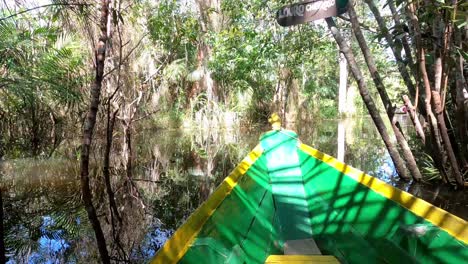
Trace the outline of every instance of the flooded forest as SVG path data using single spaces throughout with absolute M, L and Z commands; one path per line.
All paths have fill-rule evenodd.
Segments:
M 261 135 L 271 129 L 267 119 L 275 112 L 281 118 L 283 128 L 297 132 L 301 141 L 346 163 L 468 221 L 468 46 L 468 6 L 466 2 L 454 0 L 426 1 L 363 0 L 337 1 L 346 5 L 346 12 L 334 17 L 287 27 L 277 24 L 277 10 L 294 1 L 226 0 L 5 0 L 0 2 L 0 263 L 147 263 L 172 235 L 258 143 Z

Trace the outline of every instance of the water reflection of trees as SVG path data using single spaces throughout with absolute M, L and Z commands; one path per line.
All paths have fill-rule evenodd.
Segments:
M 121 220 L 113 222 L 102 175 L 102 169 L 92 165 L 94 202 L 97 206 L 98 215 L 102 224 L 110 254 L 114 262 L 144 262 L 153 256 L 157 250 L 180 224 L 199 206 L 219 183 L 258 142 L 259 135 L 266 129 L 254 129 L 243 133 L 216 131 L 144 130 L 135 136 L 132 179 L 128 178 L 119 160 L 121 156 L 117 152 L 112 155 L 111 180 Z M 5 236 L 8 256 L 16 262 L 57 262 L 94 263 L 99 260 L 93 231 L 81 202 L 77 161 L 52 160 L 20 160 L 0 163 L 4 209 Z M 378 135 L 367 118 L 345 121 L 346 133 L 346 162 L 371 174 L 381 177 L 389 177 L 381 167 L 388 159 Z M 337 120 L 321 121 L 320 126 L 308 126 L 298 130 L 301 140 L 332 155 L 336 155 L 337 145 Z M 410 185 L 401 187 L 445 209 L 463 214 L 464 206 L 457 205 L 455 201 L 466 201 L 464 196 L 453 199 L 446 191 L 434 189 L 427 192 L 427 186 Z
M 118 262 L 143 262 L 149 259 L 171 234 L 206 198 L 218 184 L 256 143 L 258 136 L 254 135 L 251 144 L 239 143 L 241 136 L 210 132 L 193 132 L 185 133 L 178 131 L 168 132 L 146 131 L 137 136 L 135 143 L 135 156 L 132 179 L 125 177 L 119 162 L 120 156 L 114 154 L 111 168 L 112 184 L 121 220 L 113 222 L 102 178 L 102 168 L 94 166 L 92 170 L 94 175 L 92 185 L 95 195 L 94 200 L 112 260 Z M 20 160 L 9 162 L 3 162 L 1 167 L 4 208 L 5 237 L 7 245 L 7 256 L 16 262 L 24 263 L 59 262 L 93 263 L 99 260 L 93 231 L 81 202 L 77 162 L 68 160 Z
M 139 174 L 145 178 L 137 183 L 141 186 L 154 211 L 163 224 L 163 229 L 172 230 L 179 226 L 199 204 L 204 201 L 213 190 L 256 143 L 258 136 L 249 143 L 238 144 L 241 139 L 238 133 L 214 131 L 192 131 L 185 133 L 178 131 L 171 131 L 169 136 L 154 134 L 150 136 L 146 133 L 141 133 L 142 137 L 137 139 L 146 142 L 147 150 L 141 149 L 141 153 L 151 153 L 147 156 L 139 156 L 140 168 L 144 168 L 144 173 Z M 168 135 L 168 130 L 163 132 Z M 159 184 L 151 184 L 155 181 Z
M 79 245 L 77 238 L 87 236 L 83 228 L 86 224 L 86 215 L 81 206 L 79 185 L 76 177 L 69 177 L 69 175 L 76 175 L 76 166 L 69 162 L 61 160 L 43 162 L 35 160 L 18 160 L 11 162 L 3 162 L 1 166 L 2 178 L 4 223 L 5 227 L 5 237 L 7 256 L 21 263 L 37 263 L 49 260 L 60 262 L 69 261 L 76 249 L 82 250 L 83 245 Z
M 344 162 L 352 166 L 360 169 L 387 182 L 392 183 L 397 180 L 395 168 L 375 127 L 369 117 L 356 117 L 354 118 L 347 118 L 340 120 L 325 120 L 315 121 L 321 125 L 299 127 L 297 131 L 302 141 L 309 145 L 317 147 L 323 152 L 333 156 L 337 156 L 338 142 L 338 122 L 345 128 L 344 150 L 345 148 Z

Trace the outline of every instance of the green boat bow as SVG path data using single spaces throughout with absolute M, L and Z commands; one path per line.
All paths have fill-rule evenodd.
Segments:
M 337 259 L 340 263 L 462 263 L 468 259 L 468 230 L 466 221 L 341 162 L 311 147 L 301 143 L 293 131 L 273 130 L 262 135 L 259 145 L 243 160 L 206 201 L 197 209 L 156 254 L 151 263 L 265 263 L 313 263 L 328 263 Z M 304 248 L 307 243 L 316 244 L 318 254 L 300 250 L 293 256 L 281 258 L 282 254 L 290 254 L 293 243 Z

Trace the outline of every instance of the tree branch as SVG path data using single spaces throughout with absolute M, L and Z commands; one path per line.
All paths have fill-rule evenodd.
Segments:
M 158 109 L 145 115 L 134 120 L 133 121 L 133 122 L 137 122 L 150 116 L 160 111 L 160 109 Z
M 359 22 L 359 26 L 363 29 L 369 31 L 369 32 L 377 34 L 378 32 L 372 29 L 367 25 L 366 25 L 361 22 Z M 337 17 L 347 22 L 351 23 L 351 22 L 350 18 L 346 17 L 342 15 L 340 15 Z
M 38 6 L 26 9 L 14 14 L 12 14 L 6 17 L 0 18 L 0 21 L 6 20 L 10 18 L 15 17 L 24 13 L 26 13 L 34 10 L 48 7 L 53 6 L 92 6 L 92 4 L 82 3 L 56 3 L 54 4 L 48 4 L 40 6 Z
M 121 61 L 123 64 L 129 57 L 136 49 L 141 43 L 143 40 L 148 34 L 144 34 L 140 39 L 138 42 L 128 53 Z M 119 63 L 119 65 L 110 70 L 103 75 L 103 78 L 107 77 L 108 75 L 116 70 L 120 67 L 121 63 Z

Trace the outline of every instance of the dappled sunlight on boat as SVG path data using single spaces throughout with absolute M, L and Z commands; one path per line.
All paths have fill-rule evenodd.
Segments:
M 216 250 L 217 262 L 229 263 L 234 262 L 261 263 L 270 255 L 284 254 L 284 244 L 291 240 L 314 239 L 322 253 L 335 256 L 343 263 L 358 262 L 374 262 L 393 263 L 404 260 L 408 263 L 433 263 L 446 262 L 453 263 L 466 257 L 466 245 L 459 244 L 466 240 L 466 231 L 459 229 L 461 225 L 466 228 L 466 222 L 409 194 L 395 188 L 376 178 L 372 177 L 317 150 L 303 144 L 298 145 L 294 137 L 276 132 L 270 132 L 262 136 L 260 145 L 263 152 L 250 166 L 244 166 L 242 172 L 237 169 L 225 181 L 231 181 L 232 192 L 224 197 L 215 195 L 217 200 L 223 200 L 213 209 L 213 213 L 199 231 L 195 230 L 193 236 L 197 237 L 193 243 L 186 243 L 181 263 L 189 262 L 204 256 L 214 256 L 209 250 Z M 209 248 L 197 240 L 208 241 L 218 249 Z M 164 256 L 164 250 L 160 258 L 156 257 L 156 262 Z M 188 231 L 181 227 L 180 232 Z M 166 251 L 171 248 L 166 245 Z

